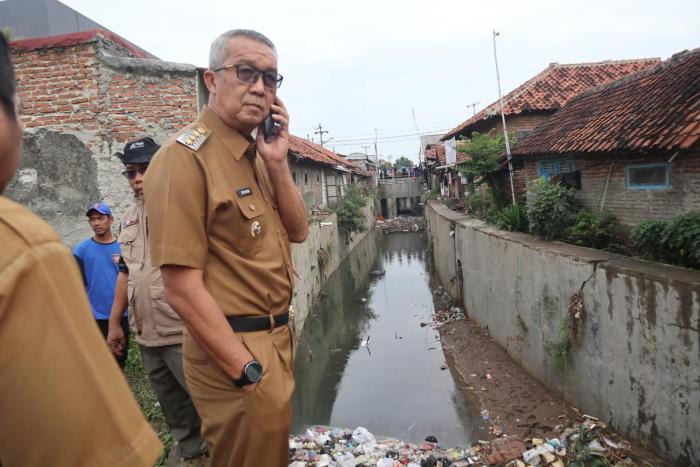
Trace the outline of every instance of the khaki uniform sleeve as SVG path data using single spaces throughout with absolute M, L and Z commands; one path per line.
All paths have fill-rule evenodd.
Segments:
M 122 374 L 109 351 L 92 317 L 76 264 L 67 248 L 57 242 L 49 242 L 25 249 L 0 272 L 0 409 L 0 462 L 7 466 L 152 466 L 160 453 L 162 447 L 156 435 L 143 417 Z
M 204 270 L 206 263 L 208 248 L 206 228 L 206 217 L 207 195 L 204 171 L 195 155 L 186 148 L 174 142 L 159 151 L 150 164 L 144 180 L 144 197 L 148 219 L 148 234 L 153 266 L 174 265 Z

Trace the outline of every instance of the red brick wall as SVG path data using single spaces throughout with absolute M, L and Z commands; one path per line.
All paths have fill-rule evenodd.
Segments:
M 87 146 L 97 164 L 97 184 L 101 199 L 110 204 L 117 217 L 132 203 L 132 195 L 127 183 L 120 174 L 124 167 L 113 154 L 121 150 L 127 141 L 146 135 L 152 136 L 160 144 L 197 117 L 197 80 L 195 67 L 152 60 L 132 59 L 118 45 L 101 38 L 91 42 L 62 47 L 52 47 L 30 50 L 14 50 L 13 54 L 18 80 L 18 92 L 23 104 L 23 120 L 28 132 L 42 128 L 74 135 Z
M 667 162 L 674 153 L 651 156 L 629 155 L 579 156 L 574 158 L 574 168 L 581 170 L 582 186 L 578 196 L 591 208 L 600 208 L 609 172 L 610 177 L 605 198 L 604 209 L 615 215 L 622 223 L 632 226 L 646 219 L 668 219 L 687 212 L 700 210 L 700 147 L 691 151 L 680 154 L 670 163 L 670 188 L 666 190 L 628 190 L 625 166 L 629 164 Z M 526 158 L 525 171 L 528 181 L 538 177 L 538 161 L 552 159 L 553 157 Z
M 111 68 L 97 59 L 97 42 L 73 46 L 34 50 L 17 50 L 14 55 L 18 81 L 18 91 L 23 103 L 23 119 L 27 128 L 49 128 L 53 130 L 84 134 L 83 142 L 91 146 L 104 142 L 118 147 L 127 141 L 146 133 L 172 133 L 197 117 L 196 85 L 196 75 L 181 73 L 156 73 L 128 72 Z
M 99 94 L 99 69 L 92 44 L 82 44 L 73 47 L 14 51 L 14 60 L 18 84 L 18 93 L 22 102 L 24 123 L 27 129 L 46 127 L 50 127 L 59 131 L 97 131 L 99 127 L 98 116 L 102 110 L 103 103 Z
M 140 135 L 152 133 L 173 133 L 197 118 L 196 77 L 176 74 L 152 76 L 129 73 L 121 73 L 110 70 L 103 75 L 101 83 L 107 98 L 106 102 L 103 129 L 108 132 L 110 138 L 121 143 Z

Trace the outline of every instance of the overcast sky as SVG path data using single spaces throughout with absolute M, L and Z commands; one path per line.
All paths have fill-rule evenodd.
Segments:
M 500 32 L 497 43 L 503 93 L 507 93 L 552 63 L 572 63 L 652 57 L 666 58 L 679 51 L 700 47 L 700 0 L 597 0 L 582 2 L 533 0 L 529 1 L 402 1 L 262 0 L 242 2 L 210 0 L 170 0 L 166 2 L 139 0 L 61 0 L 66 4 L 164 60 L 207 66 L 209 45 L 214 37 L 228 28 L 253 28 L 267 35 L 278 47 L 280 73 L 286 78 L 278 93 L 289 108 L 293 135 L 319 137 L 313 133 L 320 122 L 325 130 L 324 141 L 333 138 L 325 147 L 344 153 L 374 151 L 374 135 L 377 128 L 379 156 L 398 158 L 401 154 L 417 161 L 419 144 L 412 109 L 421 134 L 445 132 L 473 115 L 471 104 L 477 102 L 477 111 L 498 98 L 493 52 L 492 29 Z

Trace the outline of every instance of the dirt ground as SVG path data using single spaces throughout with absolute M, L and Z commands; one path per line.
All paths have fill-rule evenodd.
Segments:
M 448 322 L 438 327 L 447 364 L 454 377 L 456 384 L 464 391 L 467 397 L 477 397 L 483 414 L 489 418 L 491 440 L 507 435 L 517 437 L 528 442 L 533 438 L 557 438 L 565 428 L 583 420 L 583 413 L 553 393 L 518 365 L 488 333 L 487 329 L 466 318 Z M 667 464 L 656 455 L 631 443 L 631 450 L 638 463 L 632 465 L 658 466 Z M 443 288 L 433 292 L 436 314 L 450 308 L 451 303 Z M 610 428 L 605 431 L 613 438 L 619 440 L 624 439 Z
M 459 387 L 478 399 L 482 410 L 487 410 L 492 427 L 492 435 L 498 435 L 502 432 L 524 438 L 541 438 L 558 436 L 562 428 L 581 416 L 570 405 L 556 396 L 513 361 L 501 347 L 491 339 L 487 331 L 468 319 L 463 319 L 446 324 L 439 329 L 448 364 Z

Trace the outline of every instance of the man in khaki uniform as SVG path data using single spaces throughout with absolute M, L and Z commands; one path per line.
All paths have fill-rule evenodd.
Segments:
M 124 213 L 120 226 L 118 238 L 121 250 L 121 258 L 109 323 L 107 342 L 114 353 L 118 356 L 125 352 L 128 344 L 120 322 L 123 310 L 129 305 L 129 324 L 138 343 L 143 365 L 171 431 L 178 444 L 180 456 L 187 460 L 200 458 L 207 453 L 207 447 L 200 433 L 201 422 L 193 404 L 185 381 L 182 362 L 182 338 L 183 322 L 166 302 L 160 269 L 152 265 L 147 237 L 148 229 L 148 219 L 143 200 L 143 176 L 153 156 L 159 147 L 150 136 L 126 143 L 123 153 L 116 153 L 125 166 L 124 174 L 134 194 L 134 204 Z
M 80 466 L 152 466 L 162 449 L 158 438 L 144 419 L 117 365 L 107 349 L 93 319 L 78 268 L 69 250 L 47 224 L 24 208 L 0 196 L 0 346 L 0 464 L 6 467 L 29 466 L 75 467 Z M 0 194 L 14 173 L 20 158 L 22 132 L 15 97 L 15 81 L 7 43 L 0 33 Z
M 184 340 L 185 376 L 197 409 L 202 418 L 203 433 L 210 447 L 212 466 L 271 467 L 288 465 L 288 438 L 291 420 L 290 399 L 294 387 L 291 331 L 287 323 L 294 278 L 288 241 L 304 242 L 308 231 L 305 206 L 293 183 L 287 162 L 288 140 L 288 113 L 275 91 L 281 83 L 274 46 L 265 36 L 250 30 L 234 30 L 223 34 L 212 43 L 209 68 L 203 76 L 209 92 L 209 104 L 195 123 L 163 146 L 155 157 L 144 180 L 149 221 L 151 250 L 153 263 L 161 266 L 168 301 L 183 319 L 187 329 Z M 276 137 L 264 138 L 261 129 L 264 118 L 271 113 L 280 130 Z M 258 129 L 255 142 L 250 133 Z

